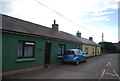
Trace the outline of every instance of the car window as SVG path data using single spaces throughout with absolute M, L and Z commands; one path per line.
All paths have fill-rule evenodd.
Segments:
M 80 54 L 80 51 L 76 52 L 79 54 Z
M 74 49 L 75 53 L 78 53 L 80 51 L 76 49 L 75 51 Z
M 79 51 L 80 54 L 82 54 L 82 51 Z
M 74 51 L 68 50 L 67 51 L 66 49 L 65 54 L 70 55 L 74 54 Z

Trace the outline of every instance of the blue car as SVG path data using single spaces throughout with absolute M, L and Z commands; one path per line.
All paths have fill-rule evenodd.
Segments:
M 65 52 L 63 56 L 62 62 L 65 63 L 70 63 L 71 62 L 76 64 L 77 65 L 81 62 L 86 62 L 86 55 L 82 53 L 82 51 L 78 49 L 69 49 L 65 50 Z

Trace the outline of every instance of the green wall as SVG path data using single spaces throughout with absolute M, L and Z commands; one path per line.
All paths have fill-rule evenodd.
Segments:
M 39 66 L 43 66 L 44 64 L 45 47 L 45 43 L 49 40 L 51 43 L 52 44 L 51 49 L 51 59 L 50 57 L 51 61 L 50 59 L 51 64 L 53 64 L 59 62 L 59 59 L 56 58 L 58 58 L 57 53 L 58 44 L 64 44 L 66 45 L 66 49 L 75 48 L 75 45 L 80 45 L 81 48 L 79 49 L 82 49 L 82 45 L 81 44 L 68 42 L 63 41 L 59 41 L 48 39 L 36 37 L 25 36 L 21 35 L 7 33 L 3 33 L 2 36 L 2 66 L 3 64 L 2 69 L 3 72 L 7 71 L 20 69 L 25 68 Z M 32 41 L 36 42 L 35 43 L 35 56 L 36 60 L 32 61 L 19 62 L 19 63 L 16 62 L 17 58 L 18 50 L 18 42 L 19 40 Z

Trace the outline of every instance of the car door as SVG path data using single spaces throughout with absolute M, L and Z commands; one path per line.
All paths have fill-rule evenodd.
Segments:
M 84 57 L 82 51 L 80 49 L 79 53 L 80 53 L 81 60 L 84 60 Z
M 82 61 L 82 56 L 79 50 L 77 53 L 80 61 L 81 59 Z

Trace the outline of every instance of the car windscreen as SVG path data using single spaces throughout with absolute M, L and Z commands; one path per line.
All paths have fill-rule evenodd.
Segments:
M 68 50 L 67 49 L 64 53 L 64 54 L 69 55 L 75 54 L 74 53 L 74 51 Z

